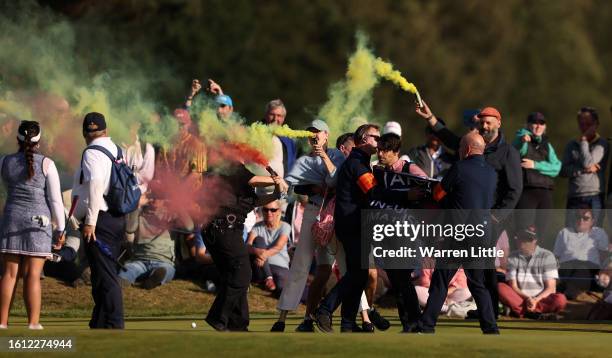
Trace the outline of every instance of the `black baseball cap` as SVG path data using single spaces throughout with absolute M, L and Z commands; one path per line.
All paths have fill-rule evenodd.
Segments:
M 546 123 L 546 119 L 543 113 L 539 112 L 533 112 L 529 114 L 527 118 L 527 123 Z
M 106 123 L 104 115 L 100 113 L 96 112 L 91 112 L 86 114 L 84 118 L 83 125 L 83 132 L 89 133 L 99 131 L 106 129 Z

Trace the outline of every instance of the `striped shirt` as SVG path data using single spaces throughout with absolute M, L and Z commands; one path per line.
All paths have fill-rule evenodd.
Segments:
M 550 251 L 537 246 L 532 256 L 526 256 L 517 251 L 512 252 L 508 259 L 506 278 L 508 281 L 513 280 L 517 280 L 517 286 L 527 295 L 532 297 L 537 295 L 544 290 L 546 281 L 552 279 L 558 279 L 558 273 L 557 269 L 558 265 L 554 254 Z

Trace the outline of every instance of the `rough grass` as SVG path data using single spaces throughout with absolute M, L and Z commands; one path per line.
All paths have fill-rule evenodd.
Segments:
M 181 280 L 176 280 L 149 291 L 135 287 L 123 288 L 125 317 L 143 317 L 189 315 L 197 314 L 201 316 L 207 311 L 214 299 L 214 295 L 207 292 L 196 282 Z M 91 314 L 93 303 L 91 295 L 91 286 L 82 286 L 75 288 L 68 286 L 64 283 L 53 278 L 47 277 L 42 282 L 42 315 L 48 317 L 86 317 Z M 249 307 L 252 312 L 274 312 L 277 300 L 268 293 L 252 285 L 249 294 Z M 11 315 L 18 316 L 26 316 L 22 295 L 22 286 L 19 282 Z
M 208 309 L 214 299 L 214 295 L 205 291 L 198 282 L 182 280 L 174 280 L 167 284 L 149 291 L 134 287 L 123 289 L 125 317 L 148 317 L 194 315 L 202 316 Z M 56 279 L 48 277 L 42 280 L 42 316 L 47 317 L 86 317 L 90 315 L 93 304 L 90 286 L 71 287 Z M 252 285 L 249 292 L 249 307 L 251 312 L 275 314 L 277 301 L 267 292 Z M 570 301 L 563 315 L 566 320 L 580 320 L 586 317 L 592 305 L 601 295 L 582 294 L 577 301 Z M 393 317 L 397 316 L 394 298 L 388 295 L 378 301 L 378 306 L 386 316 Z M 20 281 L 18 286 L 11 315 L 16 316 L 26 316 L 22 295 L 22 286 Z M 299 317 L 304 315 L 304 307 L 302 304 L 296 313 Z

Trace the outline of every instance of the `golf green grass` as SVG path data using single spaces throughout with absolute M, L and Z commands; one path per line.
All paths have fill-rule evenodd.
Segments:
M 19 353 L 19 356 L 68 356 L 113 357 L 169 356 L 178 357 L 196 356 L 237 357 L 298 357 L 345 356 L 349 357 L 366 356 L 377 358 L 391 356 L 414 356 L 419 357 L 442 356 L 450 357 L 505 356 L 583 357 L 604 356 L 612 350 L 612 323 L 589 323 L 505 321 L 499 323 L 502 334 L 498 336 L 482 336 L 477 322 L 441 319 L 435 335 L 411 335 L 399 334 L 399 322 L 395 320 L 389 331 L 372 334 L 351 334 L 295 333 L 294 329 L 300 321 L 299 316 L 290 316 L 285 333 L 270 333 L 269 329 L 276 319 L 272 314 L 256 314 L 251 317 L 250 333 L 221 333 L 213 331 L 199 316 L 132 318 L 126 320 L 126 330 L 117 331 L 88 329 L 86 318 L 42 318 L 45 331 L 30 331 L 26 329 L 24 317 L 13 317 L 9 330 L 0 331 L 0 337 L 34 337 L 74 337 L 76 353 Z M 198 325 L 195 329 L 190 326 L 193 321 Z

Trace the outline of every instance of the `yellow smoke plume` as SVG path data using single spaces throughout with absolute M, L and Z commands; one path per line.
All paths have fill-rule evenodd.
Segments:
M 312 137 L 313 133 L 309 131 L 303 130 L 294 130 L 285 125 L 282 126 L 274 126 L 270 127 L 271 131 L 274 135 L 287 137 L 292 138 L 305 138 Z
M 374 70 L 375 58 L 372 52 L 367 46 L 367 37 L 359 32 L 357 35 L 357 46 L 356 50 L 349 58 L 347 71 L 344 79 L 331 85 L 328 91 L 328 100 L 321 108 L 317 116 L 326 122 L 330 129 L 330 137 L 334 138 L 346 132 L 352 132 L 357 128 L 356 123 L 352 118 L 365 118 L 369 122 L 374 122 L 372 115 L 372 91 L 379 79 Z
M 374 65 L 376 73 L 381 77 L 392 82 L 403 90 L 411 93 L 416 96 L 420 106 L 422 106 L 420 95 L 415 85 L 402 76 L 401 72 L 393 69 L 393 65 L 390 63 L 385 61 L 378 57 L 375 61 Z

